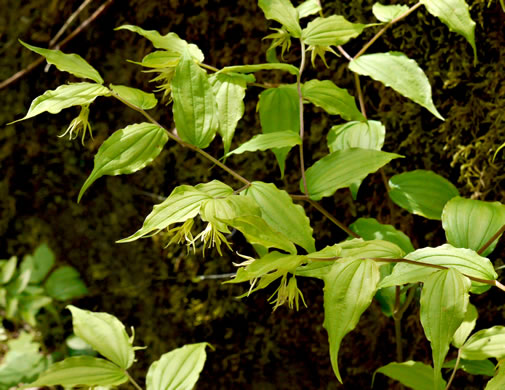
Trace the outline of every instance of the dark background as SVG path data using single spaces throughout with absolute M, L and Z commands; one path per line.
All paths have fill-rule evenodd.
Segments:
M 34 98 L 75 78 L 52 67 L 45 74 L 44 64 L 0 92 L 0 258 L 31 253 L 40 242 L 47 242 L 60 261 L 79 269 L 91 293 L 73 304 L 92 310 L 109 312 L 136 329 L 136 344 L 149 347 L 139 352 L 133 375 L 142 383 L 149 364 L 163 353 L 186 343 L 208 341 L 212 346 L 197 389 L 304 389 L 369 388 L 374 369 L 395 360 L 393 321 L 383 315 L 375 302 L 362 317 L 357 329 L 344 338 L 339 358 L 344 385 L 338 384 L 329 361 L 327 334 L 323 328 L 322 283 L 306 279 L 299 282 L 309 308 L 295 312 L 283 307 L 273 313 L 267 299 L 274 290 L 261 291 L 244 300 L 233 298 L 247 290 L 247 286 L 223 285 L 220 280 L 191 281 L 195 276 L 234 272 L 235 255 L 227 251 L 222 258 L 215 251 L 187 255 L 185 247 L 164 247 L 167 241 L 164 234 L 127 244 L 114 243 L 137 230 L 158 199 L 145 193 L 166 196 L 179 184 L 193 185 L 217 178 L 239 189 L 231 177 L 193 153 L 170 142 L 152 165 L 133 175 L 102 178 L 95 182 L 77 205 L 77 193 L 93 166 L 93 157 L 100 145 L 114 131 L 144 118 L 113 99 L 99 98 L 91 107 L 90 117 L 95 139 L 81 143 L 58 137 L 78 113 L 78 108 L 70 108 L 57 115 L 44 114 L 12 126 L 5 124 L 24 115 Z M 431 81 L 435 104 L 447 121 L 441 122 L 425 110 L 378 83 L 361 77 L 369 118 L 382 121 L 388 130 L 384 150 L 407 156 L 385 167 L 386 176 L 418 168 L 433 170 L 455 183 L 463 196 L 484 200 L 503 200 L 503 154 L 492 164 L 493 151 L 505 140 L 505 15 L 497 1 L 470 0 L 472 18 L 477 22 L 476 37 L 479 62 L 474 66 L 470 45 L 422 8 L 385 34 L 368 52 L 399 50 L 417 61 Z M 152 89 L 151 76 L 125 59 L 138 61 L 153 49 L 148 41 L 131 32 L 112 30 L 125 23 L 166 33 L 171 31 L 200 47 L 206 56 L 205 63 L 216 67 L 264 62 L 269 42 L 262 39 L 276 23 L 267 22 L 255 1 L 116 0 L 103 14 L 64 47 L 63 52 L 80 54 L 101 73 L 107 83 L 124 84 L 147 90 Z M 30 64 L 38 56 L 22 47 L 17 38 L 43 48 L 82 2 L 49 0 L 0 0 L 0 82 Z M 367 177 L 355 202 L 344 189 L 321 203 L 347 225 L 359 217 L 373 217 L 401 229 L 412 238 L 415 247 L 440 245 L 446 240 L 439 223 L 409 214 L 388 202 L 379 173 Z M 249 153 L 228 159 L 227 164 L 249 179 L 270 181 L 293 193 L 298 191 L 298 156 L 293 150 L 288 158 L 286 177 L 280 180 L 275 160 L 271 152 Z M 325 134 L 339 119 L 306 105 L 306 166 L 327 153 Z M 412 305 L 403 321 L 406 358 L 431 363 L 431 352 L 418 319 L 418 305 Z M 356 96 L 352 77 L 343 58 L 327 55 L 329 70 L 319 61 L 305 73 L 306 78 L 330 79 Z M 504 294 L 492 290 L 471 300 L 480 309 L 478 327 L 503 324 Z M 370 1 L 323 1 L 325 15 L 337 13 L 354 22 L 374 23 Z M 259 119 L 255 111 L 259 89 L 251 87 L 246 95 L 246 115 L 239 125 L 232 148 L 260 131 Z M 307 207 L 319 249 L 347 237 L 317 212 Z M 453 388 L 482 389 L 487 379 L 458 373 Z M 372 27 L 344 47 L 352 56 L 380 27 Z M 173 126 L 170 108 L 161 104 L 150 113 L 167 127 Z M 261 72 L 256 77 L 265 82 L 294 82 L 294 77 L 275 72 Z M 45 341 L 50 349 L 61 343 L 65 334 L 52 330 Z M 68 31 L 90 16 L 103 1 L 93 1 Z M 234 236 L 233 250 L 252 255 L 252 251 L 240 237 Z M 298 64 L 300 53 L 295 41 L 286 61 Z M 500 243 L 490 259 L 500 266 L 505 248 Z M 218 136 L 207 150 L 216 157 L 223 154 Z M 379 374 L 375 388 L 386 389 L 394 386 Z M 72 329 L 68 312 L 63 312 L 66 333 Z

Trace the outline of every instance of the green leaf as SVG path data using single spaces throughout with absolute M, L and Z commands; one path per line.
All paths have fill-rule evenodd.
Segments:
M 124 370 L 128 369 L 132 364 L 134 360 L 134 349 L 122 323 L 116 317 L 106 313 L 93 312 L 80 309 L 71 305 L 66 306 L 72 313 L 74 333 L 80 338 L 91 346 L 95 350 Z
M 366 54 L 350 62 L 349 69 L 358 74 L 369 76 L 373 79 L 381 82 L 385 85 L 392 88 L 397 92 L 429 110 L 433 115 L 442 120 L 444 119 L 433 104 L 431 88 L 428 78 L 414 60 L 410 59 L 402 53 L 398 52 L 390 52 L 386 53 Z
M 488 259 L 481 256 L 469 249 L 455 248 L 449 244 L 445 244 L 435 248 L 425 248 L 419 249 L 405 256 L 406 259 L 447 267 L 453 267 L 463 274 L 478 278 L 490 280 L 495 280 L 497 276 L 492 264 Z M 433 273 L 439 271 L 438 269 L 429 267 L 406 263 L 397 263 L 394 268 L 392 274 L 380 281 L 379 288 L 412 283 L 422 282 Z M 476 282 L 472 282 L 471 293 L 479 293 L 488 289 L 489 285 L 485 285 Z
M 389 182 L 390 189 L 389 194 L 394 203 L 412 213 L 423 216 L 429 219 L 441 220 L 443 208 L 449 200 L 459 195 L 457 188 L 445 178 L 431 171 L 423 170 L 415 170 L 393 176 Z
M 473 49 L 475 58 L 476 56 L 475 31 L 476 23 L 471 18 L 469 11 L 469 7 L 465 0 L 420 0 L 421 3 L 425 5 L 429 13 L 436 17 L 437 17 L 453 31 L 463 36 L 471 45 Z
M 434 390 L 433 385 L 433 369 L 432 367 L 420 362 L 410 361 L 400 363 L 392 362 L 378 369 L 374 374 L 374 378 L 377 373 L 381 373 L 400 382 L 413 390 Z
M 266 63 L 264 64 L 241 65 L 235 66 L 231 66 L 222 68 L 218 73 L 251 73 L 264 70 L 279 70 L 286 71 L 293 75 L 299 75 L 299 69 L 291 64 L 279 63 Z
M 504 388 L 505 384 L 505 370 L 503 363 L 499 365 L 494 377 L 488 382 L 485 388 L 485 390 L 501 390 Z
M 336 263 L 332 266 L 331 270 L 324 278 L 324 311 L 325 317 L 323 325 L 328 332 L 331 363 L 338 380 L 342 383 L 341 377 L 338 366 L 338 354 L 341 342 L 345 335 L 355 328 L 361 315 L 368 307 L 371 303 L 376 290 L 376 286 L 379 281 L 380 274 L 378 266 L 373 260 L 361 260 L 347 259 Z
M 13 296 L 15 296 L 22 293 L 28 285 L 31 275 L 31 271 L 32 270 L 28 269 L 21 273 L 7 285 L 7 291 L 8 295 Z
M 180 58 L 181 54 L 174 52 L 161 50 L 159 51 L 155 51 L 148 54 L 143 58 L 141 62 L 128 61 L 145 67 L 152 68 L 163 68 L 172 67 L 176 66 Z
M 41 374 L 37 380 L 29 385 L 25 385 L 23 388 L 60 385 L 67 387 L 74 387 L 78 385 L 93 386 L 116 386 L 128 381 L 128 378 L 124 370 L 112 363 L 106 360 L 89 356 L 80 356 L 78 357 L 71 357 L 52 365 L 48 370 Z
M 285 236 L 283 234 L 272 229 L 262 217 L 256 216 L 245 216 L 243 217 L 235 218 L 231 220 L 221 220 L 225 223 L 239 230 L 250 244 L 259 244 L 265 247 L 270 248 L 274 247 L 285 251 L 292 254 L 296 253 L 296 249 L 292 242 Z
M 440 270 L 432 274 L 425 280 L 421 295 L 420 304 L 420 318 L 426 337 L 431 343 L 434 366 L 434 389 L 443 389 L 441 369 L 449 349 L 450 344 L 456 331 L 462 323 L 466 312 L 469 299 L 470 280 L 454 268 L 444 270 Z
M 227 154 L 227 156 L 234 154 L 241 154 L 245 152 L 252 152 L 260 150 L 263 151 L 270 149 L 274 149 L 285 148 L 290 149 L 296 145 L 300 145 L 302 142 L 298 134 L 292 131 L 286 130 L 288 131 L 281 131 L 273 133 L 255 135 L 250 140 L 245 142 L 235 149 Z
M 218 111 L 217 103 L 212 88 L 205 71 L 196 64 L 187 51 L 181 58 L 176 68 L 172 83 L 173 109 L 174 119 L 179 136 L 185 141 L 197 147 L 204 148 L 208 146 L 213 139 L 219 126 Z
M 304 248 L 309 253 L 315 251 L 315 241 L 312 235 L 313 231 L 310 225 L 310 221 L 307 217 L 303 207 L 294 204 L 289 194 L 283 190 L 279 190 L 273 183 L 265 183 L 257 181 L 252 183 L 245 193 L 248 197 L 252 197 L 260 207 L 263 219 L 274 229 L 287 237 L 288 239 Z
M 391 225 L 379 223 L 375 218 L 360 218 L 350 225 L 349 226 L 350 229 L 366 240 L 385 240 L 393 243 L 402 249 L 405 253 L 409 253 L 415 251 L 410 240 L 404 233 L 396 229 Z
M 105 175 L 110 175 L 129 174 L 137 171 L 143 168 L 153 161 L 161 151 L 168 139 L 168 135 L 166 131 L 156 125 L 148 123 L 141 123 L 127 126 L 126 128 L 114 132 L 100 147 L 94 159 L 94 166 L 93 170 L 81 188 L 78 198 L 78 203 L 83 195 L 95 180 Z
M 208 195 L 214 198 L 225 197 L 233 194 L 234 192 L 233 188 L 217 180 L 212 180 L 211 182 L 205 183 L 201 183 L 195 186 L 196 189 L 203 192 Z
M 302 32 L 298 18 L 298 13 L 289 0 L 258 0 L 258 4 L 265 14 L 265 18 L 273 20 L 283 24 L 293 37 L 298 38 L 301 36 Z
M 38 115 L 44 112 L 48 112 L 52 114 L 57 114 L 62 110 L 74 106 L 91 104 L 98 96 L 110 96 L 110 90 L 104 86 L 99 84 L 83 82 L 59 86 L 56 90 L 48 90 L 42 95 L 34 99 L 31 104 L 27 114 L 22 118 L 11 123 L 15 123 Z
M 296 8 L 298 15 L 300 19 L 308 16 L 316 14 L 322 10 L 320 3 L 318 0 L 307 0 L 297 6 Z
M 458 197 L 453 197 L 445 206 L 442 213 L 442 223 L 449 243 L 457 247 L 469 248 L 477 251 L 485 245 L 492 236 L 500 230 L 505 223 L 505 206 L 499 202 L 488 202 Z M 498 243 L 499 237 L 483 252 L 482 256 L 486 256 L 492 252 Z
M 151 41 L 154 47 L 159 49 L 163 49 L 183 55 L 182 54 L 188 49 L 192 57 L 199 62 L 204 62 L 204 55 L 200 49 L 194 44 L 189 44 L 184 40 L 180 38 L 177 34 L 172 32 L 162 36 L 159 32 L 152 30 L 145 30 L 137 26 L 129 25 L 122 25 L 114 30 L 120 30 L 125 29 L 137 33 L 142 36 Z
M 49 247 L 45 244 L 40 244 L 35 250 L 32 256 L 30 256 L 32 264 L 31 268 L 32 268 L 31 274 L 30 283 L 37 284 L 41 282 L 47 275 L 54 264 L 55 258 L 54 254 Z M 21 265 L 21 271 L 24 271 L 23 265 L 25 259 Z
M 302 30 L 302 38 L 304 42 L 309 45 L 329 46 L 333 45 L 334 46 L 342 45 L 361 34 L 361 33 L 366 26 L 364 24 L 352 23 L 346 20 L 343 16 L 338 15 L 334 15 L 325 18 L 319 17 L 308 23 L 307 27 Z
M 489 360 L 474 360 L 460 359 L 458 366 L 458 368 L 472 375 L 480 375 L 493 376 L 495 371 L 495 365 Z M 446 368 L 453 369 L 457 360 L 455 359 L 445 363 L 442 368 Z M 499 388 L 502 389 L 503 387 Z
M 474 305 L 469 303 L 462 323 L 455 333 L 453 337 L 452 344 L 457 348 L 461 348 L 474 328 L 478 317 L 478 312 Z
M 142 237 L 155 235 L 172 224 L 176 223 L 183 222 L 198 215 L 201 205 L 204 200 L 211 199 L 212 196 L 198 188 L 186 185 L 176 187 L 167 199 L 154 207 L 151 213 L 147 216 L 141 229 L 132 235 L 124 239 L 117 241 L 117 243 L 124 243 L 133 241 Z
M 218 111 L 219 127 L 218 132 L 222 137 L 224 145 L 224 153 L 227 154 L 229 152 L 232 139 L 238 122 L 242 117 L 244 113 L 244 100 L 247 82 L 254 82 L 255 78 L 251 75 L 217 73 L 211 76 L 209 79 L 216 97 Z
M 16 256 L 12 256 L 9 260 L 2 264 L 1 263 L 2 266 L 0 270 L 0 284 L 7 284 L 15 274 L 17 263 L 17 258 Z
M 299 95 L 295 84 L 283 85 L 277 88 L 270 88 L 263 91 L 259 96 L 259 104 L 258 102 L 260 120 L 262 128 L 262 132 L 266 134 L 274 133 L 284 131 L 290 131 L 298 135 L 300 126 L 299 105 Z M 284 175 L 285 161 L 291 147 L 273 151 L 277 159 L 281 172 L 281 178 Z
M 44 285 L 48 295 L 57 300 L 62 301 L 73 299 L 87 294 L 88 292 L 86 286 L 82 280 L 78 271 L 74 268 L 70 266 L 64 266 L 55 270 L 48 278 Z
M 302 91 L 303 97 L 315 105 L 322 108 L 330 114 L 333 115 L 338 115 L 347 120 L 355 120 L 360 121 L 365 119 L 357 107 L 354 97 L 350 95 L 346 89 L 339 88 L 331 80 L 323 80 L 323 81 L 314 79 L 304 83 Z
M 353 148 L 381 150 L 384 143 L 385 133 L 385 128 L 379 121 L 367 121 L 363 122 L 354 121 L 334 126 L 329 131 L 327 137 L 328 146 L 331 152 Z
M 465 343 L 461 348 L 461 357 L 465 359 L 474 360 L 483 360 L 491 358 L 501 359 L 505 357 L 505 326 L 494 326 L 490 328 L 481 330 L 473 334 Z
M 45 49 L 30 45 L 20 40 L 19 41 L 21 44 L 30 50 L 35 52 L 45 57 L 48 63 L 56 66 L 60 71 L 64 71 L 72 74 L 78 77 L 90 79 L 101 85 L 104 81 L 98 72 L 80 56 L 76 54 L 66 54 L 58 50 Z
M 375 3 L 372 8 L 372 11 L 375 17 L 382 22 L 389 22 L 393 20 L 408 11 L 409 7 L 406 5 L 384 5 L 379 3 Z
M 160 359 L 151 364 L 147 373 L 146 382 L 147 390 L 169 390 L 192 389 L 197 381 L 202 370 L 206 359 L 206 354 L 205 349 L 208 343 L 199 343 L 195 344 L 189 344 L 162 355 Z
M 210 199 L 203 201 L 200 211 L 200 216 L 203 221 L 211 222 L 218 227 L 221 232 L 230 233 L 229 229 L 226 226 L 221 220 L 226 220 L 251 215 L 261 217 L 261 211 L 253 198 L 237 195 L 231 195 L 225 198 Z
M 117 94 L 121 98 L 131 104 L 144 110 L 148 110 L 154 108 L 157 104 L 157 99 L 153 93 L 147 93 L 139 89 L 126 86 L 118 85 L 114 85 L 110 84 L 111 90 Z
M 347 187 L 358 180 L 364 179 L 368 174 L 374 172 L 392 160 L 392 159 L 402 157 L 396 154 L 373 150 L 368 150 L 356 148 L 352 148 L 346 150 L 334 152 L 324 157 L 312 165 L 306 172 L 307 185 L 310 198 L 314 200 L 319 200 L 324 197 L 333 195 L 339 189 Z M 301 181 L 300 188 L 303 192 L 303 184 Z

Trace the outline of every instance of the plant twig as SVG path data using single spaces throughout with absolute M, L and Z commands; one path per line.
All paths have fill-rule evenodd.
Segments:
M 57 33 L 50 41 L 48 46 L 51 47 L 56 44 L 58 40 L 70 25 L 75 19 L 93 0 L 84 0 L 77 10 L 71 14 L 71 15 Z
M 499 238 L 502 233 L 505 232 L 505 225 L 504 225 L 483 245 L 477 252 L 480 256 L 495 240 Z
M 357 90 L 359 103 L 360 105 L 360 110 L 364 118 L 367 119 L 367 116 L 365 107 L 364 98 L 360 83 L 359 76 L 357 73 L 354 73 L 354 77 L 355 85 Z
M 352 61 L 353 58 L 347 53 L 341 45 L 340 45 L 338 46 L 337 47 L 337 48 L 340 52 L 348 61 Z
M 299 132 L 301 143 L 299 146 L 300 166 L 301 175 L 305 194 L 308 195 L 308 190 L 305 172 L 304 159 L 304 149 L 303 145 L 304 133 L 304 119 L 303 96 L 301 86 L 301 79 L 302 75 L 305 65 L 306 55 L 305 50 L 305 46 L 304 42 L 300 38 L 301 48 L 301 61 L 299 71 L 297 78 L 297 88 L 299 100 L 299 115 L 300 127 Z
M 125 373 L 128 378 L 128 379 L 133 385 L 137 390 L 144 390 L 140 386 L 131 376 L 128 372 L 129 371 L 124 370 Z
M 99 15 L 103 13 L 106 8 L 111 5 L 114 0 L 107 0 L 103 5 L 98 8 L 95 12 L 62 41 L 52 48 L 59 48 L 65 45 L 96 19 Z M 45 59 L 44 57 L 40 57 L 25 68 L 0 83 L 0 91 L 23 77 L 34 69 L 39 65 L 43 63 Z
M 392 20 L 378 32 L 377 33 L 370 41 L 365 44 L 362 48 L 354 57 L 354 59 L 356 59 L 366 52 L 367 49 L 391 26 L 397 22 L 403 19 L 409 15 L 422 5 L 421 1 L 410 8 L 405 12 L 403 14 Z
M 450 378 L 445 389 L 445 390 L 449 390 L 450 387 L 454 378 L 460 362 L 461 356 L 461 349 L 458 349 L 458 352 L 455 364 Z
M 346 226 L 340 222 L 334 217 L 325 209 L 315 201 L 308 199 L 306 200 L 322 214 L 346 233 L 355 238 L 361 238 L 360 236 L 351 230 Z
M 200 154 L 227 172 L 240 182 L 245 183 L 247 187 L 251 185 L 251 182 L 243 177 L 239 174 L 200 148 L 184 141 L 177 135 L 174 134 L 164 127 L 149 114 L 143 109 L 132 104 L 128 102 L 122 98 L 116 93 L 112 92 L 112 96 L 134 110 L 140 113 L 147 119 L 152 123 L 161 128 L 165 130 L 170 138 L 182 146 L 190 149 Z

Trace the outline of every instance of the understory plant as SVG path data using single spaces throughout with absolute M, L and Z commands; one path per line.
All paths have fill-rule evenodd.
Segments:
M 375 298 L 395 325 L 397 360 L 376 370 L 414 389 L 449 389 L 457 369 L 492 376 L 485 389 L 499 389 L 505 387 L 505 371 L 500 364 L 505 357 L 505 328 L 499 325 L 473 332 L 478 312 L 469 300 L 471 294 L 482 294 L 493 287 L 505 291 L 489 257 L 505 229 L 505 206 L 499 202 L 488 202 L 461 197 L 457 188 L 440 174 L 424 169 L 400 172 L 387 179 L 381 168 L 396 159 L 409 157 L 382 150 L 387 130 L 381 122 L 369 119 L 359 81 L 362 76 L 373 78 L 424 108 L 441 121 L 445 120 L 433 102 L 430 82 L 415 60 L 398 51 L 370 53 L 372 45 L 389 28 L 416 12 L 429 12 L 467 40 L 477 61 L 475 26 L 465 0 L 421 0 L 412 6 L 375 3 L 373 13 L 378 22 L 368 25 L 352 22 L 339 15 L 325 15 L 319 0 L 308 0 L 294 6 L 289 0 L 258 0 L 258 5 L 275 28 L 266 37 L 271 43 L 267 58 L 271 62 L 230 66 L 219 69 L 206 64 L 203 51 L 171 32 L 165 35 L 133 25 L 119 26 L 149 40 L 156 49 L 135 63 L 154 75 L 157 95 L 133 87 L 105 83 L 98 71 L 78 55 L 40 48 L 21 42 L 25 47 L 45 57 L 48 63 L 87 81 L 62 85 L 35 98 L 23 120 L 45 112 L 54 113 L 76 105 L 82 110 L 62 135 L 83 139 L 92 131 L 89 121 L 92 103 L 99 97 L 113 98 L 143 115 L 146 120 L 116 131 L 101 145 L 94 159 L 94 168 L 79 192 L 78 202 L 94 182 L 104 175 L 130 174 L 144 168 L 156 158 L 169 140 L 206 158 L 236 182 L 233 186 L 217 180 L 205 183 L 179 184 L 164 201 L 156 205 L 137 231 L 117 242 L 123 244 L 167 231 L 172 235 L 168 244 L 183 244 L 194 249 L 198 243 L 203 255 L 231 249 L 230 232 L 239 231 L 258 255 L 237 257 L 238 271 L 230 283 L 248 283 L 244 297 L 273 284 L 278 288 L 269 299 L 275 309 L 284 304 L 297 309 L 306 303 L 296 281 L 301 277 L 321 279 L 324 283 L 324 326 L 328 334 L 331 364 L 337 379 L 342 382 L 338 357 L 342 338 L 356 327 L 361 316 Z M 355 199 L 363 179 L 377 171 L 383 175 L 388 198 L 399 207 L 426 218 L 441 221 L 448 242 L 440 246 L 414 248 L 408 235 L 364 214 L 348 227 L 335 217 L 338 211 L 327 211 L 318 201 L 348 188 Z M 109 351 L 97 349 L 109 362 L 80 360 L 76 366 L 58 363 L 31 385 L 117 385 L 130 379 L 125 371 L 134 359 L 130 341 L 127 360 L 117 358 Z M 290 193 L 272 183 L 251 180 L 225 164 L 239 153 L 260 153 L 269 150 L 274 153 L 281 175 L 299 175 L 299 193 Z M 420 321 L 432 350 L 432 365 L 417 361 L 403 361 L 401 318 L 420 290 Z M 304 151 L 308 138 L 304 110 L 309 103 L 327 112 L 333 125 L 326 131 L 327 154 L 306 168 Z M 348 63 L 348 70 L 354 74 L 355 87 L 351 94 L 331 80 L 305 79 L 307 66 L 327 66 L 326 56 L 336 56 Z M 244 114 L 244 99 L 249 86 L 263 88 L 257 99 L 261 131 L 251 130 L 249 140 L 233 148 L 235 128 Z M 349 234 L 348 240 L 323 247 L 317 242 L 304 206 L 312 206 L 326 217 L 333 226 Z M 367 28 L 378 32 L 352 56 L 343 46 L 360 36 Z M 172 113 L 173 123 L 162 124 L 149 113 L 161 100 Z M 278 84 L 258 83 L 254 74 L 261 71 L 283 72 L 285 82 Z M 215 157 L 205 151 L 219 133 L 223 146 L 223 154 Z M 108 367 L 119 375 L 112 383 L 99 379 L 98 373 Z M 101 327 L 92 321 L 81 321 L 80 332 L 91 334 Z M 296 64 L 281 62 L 285 54 L 296 49 L 300 57 Z M 451 347 L 457 350 L 457 360 L 445 361 Z M 196 217 L 206 224 L 200 233 L 194 230 Z M 52 380 L 60 375 L 72 375 L 72 382 Z M 450 378 L 444 378 L 442 368 L 453 368 Z M 147 389 L 169 389 L 152 385 L 148 373 Z M 292 147 L 298 150 L 298 158 L 288 158 Z M 116 323 L 110 316 L 102 313 L 102 317 Z M 79 309 L 71 308 L 74 318 Z M 90 361 L 87 371 L 81 370 Z

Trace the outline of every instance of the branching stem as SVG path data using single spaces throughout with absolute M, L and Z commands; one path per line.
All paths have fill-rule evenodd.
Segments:
M 403 19 L 409 15 L 422 5 L 422 4 L 423 3 L 419 2 L 407 10 L 407 11 L 400 15 L 396 18 L 392 20 L 378 32 L 377 33 L 370 41 L 365 44 L 362 48 L 354 57 L 354 59 L 356 59 L 366 52 L 366 51 L 380 36 L 384 34 L 386 30 L 394 24 Z
M 301 141 L 299 148 L 300 164 L 300 168 L 304 191 L 305 194 L 308 195 L 308 190 L 306 178 L 305 174 L 304 153 L 303 141 L 304 137 L 304 120 L 303 97 L 301 85 L 301 79 L 302 75 L 305 65 L 306 57 L 304 40 L 300 40 L 301 46 L 301 61 L 299 71 L 297 78 L 297 86 L 299 101 L 299 116 L 300 126 L 299 133 Z
M 129 107 L 140 113 L 147 119 L 152 123 L 161 128 L 165 130 L 170 138 L 182 146 L 190 149 L 198 153 L 212 162 L 227 172 L 239 181 L 243 183 L 247 186 L 251 186 L 251 182 L 206 152 L 200 148 L 190 144 L 184 141 L 177 135 L 172 133 L 153 118 L 143 109 L 132 104 L 123 99 L 118 95 L 112 91 L 112 96 L 113 96 L 120 101 Z

